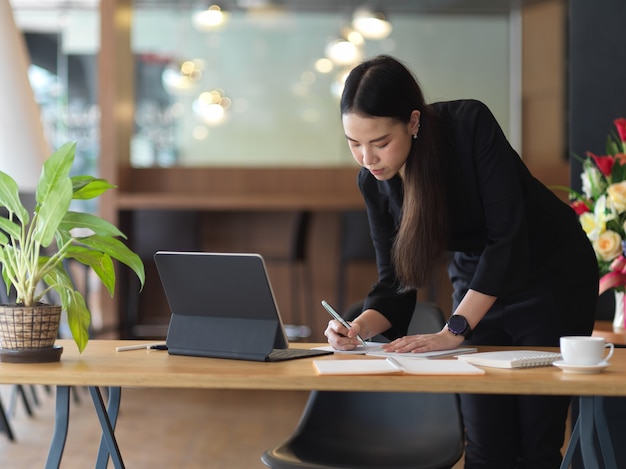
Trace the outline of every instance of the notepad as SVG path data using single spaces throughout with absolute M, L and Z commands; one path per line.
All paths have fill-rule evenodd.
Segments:
M 464 347 L 446 350 L 442 350 L 426 352 L 419 352 L 415 353 L 411 352 L 385 352 L 382 346 L 386 344 L 375 342 L 366 342 L 368 347 L 366 348 L 360 345 L 351 350 L 344 351 L 335 349 L 331 345 L 314 347 L 315 350 L 331 351 L 337 354 L 369 355 L 374 356 L 387 357 L 389 356 L 394 357 L 403 356 L 409 358 L 437 358 L 475 352 L 478 350 L 474 347 Z
M 389 357 L 385 359 L 357 359 L 335 360 L 314 360 L 313 365 L 318 375 L 360 375 L 383 374 L 441 375 L 451 375 L 484 374 L 485 371 L 466 362 L 455 360 L 428 360 L 399 357 Z
M 554 362 L 563 358 L 560 353 L 531 350 L 508 350 L 506 351 L 483 352 L 458 356 L 457 359 L 471 364 L 490 367 L 512 369 L 533 367 L 550 366 Z
M 330 345 L 318 346 L 312 348 L 316 350 L 328 351 L 332 352 L 336 354 L 357 355 L 364 355 L 371 351 L 382 351 L 383 343 L 377 342 L 366 341 L 367 349 L 361 345 L 356 346 L 354 349 L 348 350 L 338 350 Z
M 438 358 L 476 352 L 478 349 L 471 347 L 460 348 L 445 350 L 441 350 L 425 352 L 386 352 L 381 348 L 376 350 L 372 349 L 366 351 L 365 354 L 367 355 L 385 357 L 392 357 L 396 358 L 400 357 L 404 357 L 412 359 L 419 359 Z

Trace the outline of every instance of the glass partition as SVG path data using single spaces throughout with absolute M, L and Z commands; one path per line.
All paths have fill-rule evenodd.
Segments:
M 230 11 L 227 23 L 217 28 L 201 28 L 194 22 L 195 2 L 183 2 L 173 7 L 170 2 L 137 2 L 132 25 L 132 49 L 135 56 L 135 125 L 131 146 L 131 160 L 134 167 L 167 166 L 217 166 L 286 167 L 340 166 L 353 164 L 343 135 L 337 106 L 344 76 L 361 59 L 384 53 L 400 58 L 414 70 L 429 101 L 463 98 L 482 99 L 492 110 L 506 133 L 510 133 L 511 82 L 510 69 L 511 22 L 509 13 L 485 14 L 387 12 L 393 30 L 383 39 L 363 39 L 352 48 L 353 58 L 340 64 L 329 59 L 330 46 L 350 31 L 352 13 L 269 8 Z M 32 76 L 41 80 L 37 91 L 52 142 L 79 139 L 85 167 L 81 172 L 97 168 L 99 115 L 97 100 L 97 56 L 99 48 L 99 10 L 93 8 L 55 11 L 15 8 L 17 23 L 32 41 L 28 49 L 35 53 L 37 36 L 46 36 L 55 48 L 44 56 L 55 63 L 54 68 L 37 63 Z
M 290 11 L 273 11 L 257 14 L 240 11 L 232 12 L 226 25 L 210 30 L 200 30 L 194 26 L 192 8 L 138 10 L 134 15 L 133 49 L 137 56 L 137 92 L 136 129 L 131 152 L 133 165 L 236 166 L 328 166 L 353 164 L 339 123 L 338 102 L 344 76 L 360 59 L 383 53 L 395 55 L 413 68 L 430 101 L 469 97 L 483 100 L 489 105 L 505 130 L 509 131 L 509 15 L 468 15 L 432 14 L 389 16 L 393 32 L 383 40 L 365 40 L 356 49 L 356 60 L 340 66 L 327 59 L 328 45 L 339 37 L 346 24 L 345 18 L 335 13 L 317 13 Z

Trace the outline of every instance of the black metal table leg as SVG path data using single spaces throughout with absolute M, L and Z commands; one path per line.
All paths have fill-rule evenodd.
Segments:
M 565 469 L 569 468 L 576 448 L 580 439 L 580 421 L 579 417 L 576 421 L 570 436 L 570 440 L 565 453 L 561 464 L 560 469 Z
M 602 396 L 581 396 L 579 399 L 579 415 L 572 431 L 570 441 L 561 465 L 561 469 L 566 469 L 570 466 L 573 454 L 579 444 L 585 469 L 598 469 L 600 466 L 598 456 L 595 447 L 595 434 L 597 434 L 599 442 L 605 469 L 617 469 L 617 466 L 603 407 L 604 399 Z
M 67 436 L 69 420 L 69 410 L 70 386 L 57 386 L 56 393 L 55 425 L 45 469 L 59 469 L 61 460 L 63 453 Z
M 617 465 L 613 448 L 612 441 L 610 436 L 605 414 L 604 409 L 604 398 L 599 395 L 592 399 L 594 400 L 594 412 L 595 426 L 599 442 L 605 469 L 617 469 Z
M 3 406 L 1 399 L 0 402 L 0 432 L 6 432 L 7 436 L 10 441 L 16 441 L 11 427 L 6 413 Z
M 116 469 L 123 469 L 125 468 L 114 433 L 121 397 L 121 388 L 117 387 L 109 387 L 109 404 L 108 409 L 105 407 L 100 390 L 97 386 L 90 386 L 89 389 L 102 429 L 102 436 L 96 464 L 96 468 L 105 468 L 108 461 L 108 457 L 110 456 Z M 104 447 L 106 444 L 106 451 Z
M 594 415 L 594 406 L 593 397 L 584 397 L 580 396 L 579 401 L 580 441 L 579 441 L 584 465 L 586 469 L 599 469 L 598 458 L 595 450 L 594 435 L 595 426 Z

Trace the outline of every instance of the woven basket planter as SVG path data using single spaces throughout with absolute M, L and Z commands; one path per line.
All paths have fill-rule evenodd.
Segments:
M 60 306 L 41 304 L 35 306 L 27 307 L 20 305 L 0 305 L 0 361 L 27 361 L 31 362 L 54 361 L 60 359 L 60 353 L 57 354 L 58 348 L 53 345 L 58 336 L 62 308 Z

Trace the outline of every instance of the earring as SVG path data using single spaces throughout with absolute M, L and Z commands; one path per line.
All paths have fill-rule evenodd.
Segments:
M 417 131 L 413 134 L 412 138 L 413 136 L 413 139 L 416 139 L 417 137 L 417 133 L 418 135 Z M 417 125 L 417 129 L 419 130 L 420 126 L 419 122 Z

